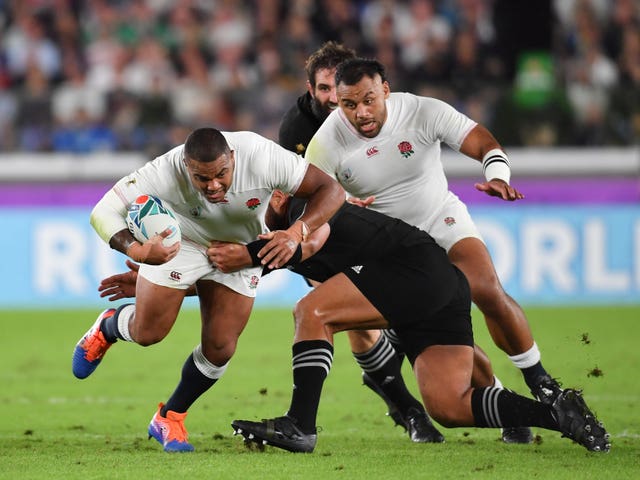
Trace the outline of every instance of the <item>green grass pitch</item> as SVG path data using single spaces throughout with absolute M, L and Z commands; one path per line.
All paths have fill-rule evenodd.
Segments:
M 159 402 L 167 399 L 177 382 L 183 361 L 199 340 L 199 320 L 197 310 L 183 310 L 173 331 L 161 344 L 146 348 L 121 342 L 112 348 L 95 374 L 83 382 L 74 378 L 70 371 L 71 352 L 77 340 L 93 322 L 98 311 L 0 311 L 0 479 L 139 479 L 154 478 L 197 479 L 367 479 L 382 478 L 565 479 L 640 478 L 640 348 L 640 306 L 572 308 L 527 308 L 527 313 L 547 369 L 566 386 L 584 388 L 585 397 L 612 435 L 612 451 L 608 454 L 592 454 L 550 430 L 534 429 L 538 441 L 531 445 L 506 445 L 499 441 L 499 431 L 469 428 L 444 429 L 446 444 L 412 444 L 400 427 L 393 427 L 382 401 L 363 386 L 344 333 L 337 335 L 334 365 L 324 388 L 318 421 L 322 428 L 314 454 L 293 454 L 268 447 L 263 451 L 245 448 L 240 437 L 233 437 L 230 423 L 234 418 L 259 419 L 283 414 L 289 405 L 291 382 L 290 362 L 292 318 L 289 310 L 255 310 L 225 376 L 193 406 L 185 422 L 196 450 L 193 454 L 165 454 L 154 440 L 147 441 L 146 427 Z M 477 342 L 486 349 L 503 384 L 527 395 L 521 375 L 492 343 L 477 310 L 473 320 Z M 415 393 L 415 382 L 406 364 L 405 379 Z

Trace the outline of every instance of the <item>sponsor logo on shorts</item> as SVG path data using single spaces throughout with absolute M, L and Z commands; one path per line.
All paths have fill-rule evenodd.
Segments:
M 406 141 L 401 141 L 397 146 L 401 154 L 404 158 L 407 158 L 411 156 L 414 152 L 413 148 L 410 142 Z
M 366 154 L 368 158 L 373 156 L 379 153 L 379 151 L 377 147 L 375 146 L 368 149 L 367 148 Z
M 447 217 L 444 219 L 444 223 L 448 226 L 450 227 L 456 224 L 456 222 L 454 218 L 452 217 Z
M 257 288 L 257 287 L 259 283 L 260 277 L 256 275 L 254 275 L 250 277 L 249 288 L 253 289 Z
M 171 271 L 169 275 L 170 280 L 179 281 L 181 280 L 182 273 L 177 271 Z
M 361 271 L 363 267 L 360 265 L 356 266 L 353 266 L 351 267 L 354 272 L 358 274 L 360 274 Z

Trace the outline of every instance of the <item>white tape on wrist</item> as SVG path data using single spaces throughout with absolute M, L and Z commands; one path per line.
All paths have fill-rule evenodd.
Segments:
M 490 181 L 494 179 L 498 179 L 502 180 L 509 185 L 511 173 L 508 157 L 501 149 L 492 149 L 483 156 L 482 163 L 483 172 L 486 180 Z

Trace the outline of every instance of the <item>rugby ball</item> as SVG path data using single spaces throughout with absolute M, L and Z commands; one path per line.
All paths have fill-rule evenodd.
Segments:
M 129 230 L 136 239 L 142 243 L 146 242 L 150 238 L 162 232 L 168 228 L 171 229 L 171 233 L 163 241 L 164 246 L 170 246 L 181 240 L 181 233 L 179 224 L 176 215 L 170 207 L 157 197 L 149 195 L 140 195 L 129 205 L 127 213 L 126 220 Z

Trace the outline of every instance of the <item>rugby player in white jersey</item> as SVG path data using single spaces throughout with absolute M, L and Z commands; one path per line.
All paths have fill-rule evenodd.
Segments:
M 184 421 L 188 408 L 221 377 L 235 351 L 237 341 L 248 320 L 263 267 L 249 267 L 234 273 L 223 273 L 208 260 L 206 250 L 212 240 L 230 241 L 246 244 L 256 239 L 259 234 L 267 232 L 264 217 L 272 192 L 277 189 L 308 200 L 304 214 L 286 229 L 275 231 L 272 239 L 261 249 L 260 256 L 267 265 L 274 268 L 300 257 L 302 240 L 327 221 L 344 202 L 345 193 L 338 183 L 299 156 L 256 134 L 249 132 L 221 132 L 211 127 L 193 130 L 185 142 L 117 182 L 94 207 L 90 221 L 100 237 L 112 247 L 140 263 L 135 303 L 103 311 L 88 332 L 78 341 L 73 354 L 72 371 L 77 378 L 85 378 L 92 374 L 110 347 L 119 339 L 147 346 L 160 342 L 171 330 L 188 289 L 195 285 L 199 299 L 202 325 L 201 342 L 188 357 L 183 367 L 181 381 L 166 404 L 161 403 L 149 426 L 148 433 L 162 444 L 165 451 L 193 451 L 193 446 L 188 441 Z M 125 219 L 128 205 L 140 194 L 155 195 L 174 209 L 180 224 L 182 241 L 169 247 L 162 244 L 164 232 L 141 245 L 128 231 Z
M 539 351 L 523 310 L 502 288 L 488 251 L 463 202 L 449 190 L 441 159 L 441 142 L 447 143 L 453 149 L 481 162 L 486 181 L 474 185 L 478 190 L 507 201 L 521 200 L 524 196 L 510 184 L 509 160 L 498 142 L 487 129 L 440 100 L 406 93 L 391 93 L 383 65 L 374 60 L 356 59 L 344 62 L 337 68 L 336 81 L 339 108 L 328 117 L 309 143 L 305 159 L 338 180 L 352 198 L 353 202 L 401 219 L 426 231 L 447 251 L 452 262 L 464 272 L 470 284 L 473 301 L 483 313 L 493 340 L 522 372 L 532 394 L 550 405 L 561 391 L 559 384 L 546 371 L 541 364 Z

